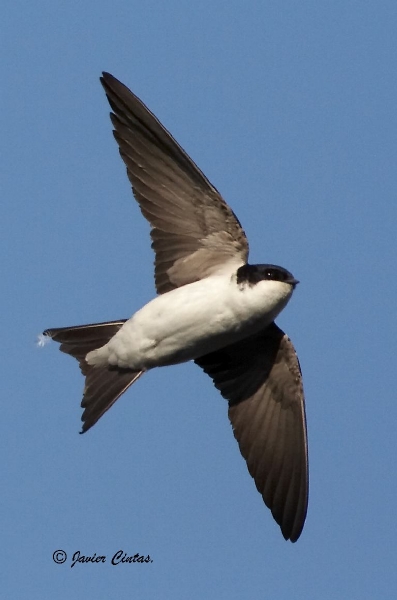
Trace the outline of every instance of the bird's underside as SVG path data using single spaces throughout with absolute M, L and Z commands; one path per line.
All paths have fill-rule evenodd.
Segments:
M 306 429 L 300 370 L 295 351 L 289 338 L 274 323 L 256 335 L 196 359 L 196 363 L 213 379 L 214 384 L 229 404 L 228 414 L 243 457 L 259 491 L 281 529 L 285 539 L 297 540 L 303 527 L 307 510 L 308 480 Z M 84 358 L 88 352 L 103 345 L 115 334 L 126 320 L 113 322 L 45 330 L 45 334 L 61 344 L 60 349 L 78 360 L 82 373 L 86 377 L 82 403 L 82 434 L 91 428 L 116 401 L 144 372 L 125 369 L 94 367 L 87 364 Z M 290 390 L 297 386 L 300 394 L 291 395 Z
M 136 199 L 143 214 L 151 226 L 152 246 L 155 252 L 155 281 L 158 294 L 162 294 L 221 272 L 223 268 L 248 263 L 248 241 L 237 218 L 215 188 L 156 118 L 132 92 L 111 75 L 104 73 L 101 81 L 112 109 L 111 118 L 117 143 Z M 228 402 L 228 412 L 235 437 L 256 486 L 280 527 L 284 538 L 295 542 L 301 534 L 306 516 L 308 497 L 308 473 L 306 427 L 301 371 L 292 341 L 273 321 L 252 335 L 202 356 L 196 356 L 195 361 L 212 379 L 216 388 Z M 108 366 L 94 366 L 86 362 L 87 353 L 102 347 L 120 330 L 126 320 L 72 327 L 48 329 L 43 333 L 61 344 L 59 349 L 78 360 L 85 382 L 83 397 L 82 432 L 87 431 L 145 371 Z

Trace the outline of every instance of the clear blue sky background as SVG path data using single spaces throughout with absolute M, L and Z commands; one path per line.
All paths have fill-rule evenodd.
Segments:
M 2 496 L 0 565 L 3 598 L 234 599 L 257 598 L 322 600 L 394 598 L 396 587 L 396 268 L 397 112 L 396 53 L 397 9 L 396 1 L 180 1 L 101 0 L 97 2 L 4 0 L 1 11 L 1 226 L 2 404 L 0 428 Z M 56 343 L 38 350 L 34 339 L 45 328 L 128 317 L 154 295 L 149 229 L 134 201 L 111 131 L 108 105 L 98 80 L 101 70 L 109 70 L 137 93 L 184 147 L 236 211 L 250 239 L 252 261 L 285 265 L 301 282 L 279 322 L 296 344 L 303 370 L 307 402 L 311 482 L 309 512 L 302 537 L 296 544 L 286 543 L 259 496 L 241 458 L 227 418 L 227 406 L 208 378 L 193 364 L 158 370 L 141 379 L 88 434 L 79 437 L 83 380 L 75 362 L 59 352 Z M 109 558 L 118 550 L 151 555 L 153 564 L 110 566 Z M 108 563 L 70 566 L 70 557 L 76 551 L 108 555 Z M 51 554 L 59 548 L 68 552 L 67 563 L 55 565 Z

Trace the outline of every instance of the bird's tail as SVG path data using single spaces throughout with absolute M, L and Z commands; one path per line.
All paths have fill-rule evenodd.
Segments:
M 99 367 L 88 365 L 85 359 L 88 352 L 99 348 L 107 343 L 113 337 L 126 320 L 108 322 L 70 327 L 46 329 L 42 334 L 60 343 L 60 350 L 72 356 L 78 360 L 82 372 L 86 379 L 81 405 L 84 409 L 82 416 L 83 424 L 81 434 L 93 426 L 106 411 L 110 408 L 129 386 L 137 380 L 143 372 L 111 367 Z

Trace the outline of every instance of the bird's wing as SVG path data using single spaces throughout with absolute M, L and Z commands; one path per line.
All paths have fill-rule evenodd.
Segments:
M 265 503 L 269 507 L 285 538 L 294 542 L 300 536 L 306 516 L 308 499 L 308 470 L 307 443 L 304 398 L 300 366 L 292 343 L 286 334 L 273 323 L 261 333 L 204 356 L 195 361 L 213 380 L 216 387 L 229 402 L 229 417 L 242 455 L 247 463 L 248 469 Z
M 155 280 L 157 292 L 162 293 L 209 276 L 231 262 L 239 266 L 248 260 L 248 243 L 244 232 L 236 216 L 215 188 L 158 120 L 130 90 L 110 74 L 104 72 L 101 81 L 112 109 L 111 118 L 114 128 L 114 135 L 119 147 L 120 154 L 125 164 L 134 195 L 138 202 L 142 213 L 151 225 L 152 246 L 155 252 Z

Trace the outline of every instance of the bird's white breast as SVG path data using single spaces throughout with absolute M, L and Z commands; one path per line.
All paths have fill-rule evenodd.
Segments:
M 237 285 L 235 275 L 224 275 L 213 276 L 171 291 L 155 298 L 134 314 L 105 346 L 88 354 L 86 358 L 89 364 L 110 364 L 125 368 L 146 369 L 188 361 L 220 348 L 254 333 L 269 324 L 286 305 L 292 293 L 292 285 L 270 280 L 262 281 L 251 287 L 247 284 Z

